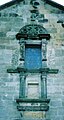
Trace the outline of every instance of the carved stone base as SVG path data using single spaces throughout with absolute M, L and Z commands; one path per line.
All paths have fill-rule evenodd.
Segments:
M 40 106 L 17 106 L 18 111 L 48 111 L 49 110 L 49 106 L 47 105 L 42 104 L 44 105 Z
M 18 111 L 48 111 L 49 109 L 48 103 L 50 102 L 50 99 L 17 99 L 16 102 L 18 103 L 17 107 Z

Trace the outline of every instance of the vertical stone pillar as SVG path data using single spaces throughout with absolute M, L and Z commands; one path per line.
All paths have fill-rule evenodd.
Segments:
M 20 54 L 21 58 L 19 59 L 24 60 L 25 56 L 25 43 L 23 41 L 22 43 L 20 39 L 19 45 L 20 43 Z
M 44 76 L 42 73 L 41 78 L 41 98 L 47 98 L 47 76 Z
M 42 39 L 42 68 L 47 67 L 47 62 L 45 61 L 47 61 L 46 57 L 47 49 L 47 43 L 46 39 Z
M 41 98 L 47 98 L 47 76 L 45 72 L 41 74 Z M 45 61 L 47 61 L 46 57 L 47 49 L 47 40 L 46 39 L 42 39 L 42 66 L 43 70 L 45 68 L 47 68 L 47 62 Z
M 19 74 L 20 80 L 20 86 L 19 90 L 20 88 L 19 93 L 19 98 L 25 98 L 25 88 L 26 84 L 25 86 L 26 81 L 25 80 L 25 76 L 24 72 L 20 72 L 20 76 Z M 25 42 L 22 40 L 19 41 L 20 47 L 20 61 L 19 68 L 22 69 L 23 68 L 24 70 L 24 66 L 25 54 Z
M 24 73 L 20 73 L 20 86 L 19 90 L 20 88 L 19 93 L 19 98 L 25 98 L 25 89 L 26 83 L 25 78 L 26 80 Z
M 24 68 L 24 64 L 25 60 L 24 62 L 25 58 L 25 42 L 21 40 L 19 41 L 20 47 L 20 62 L 19 66 L 20 68 Z

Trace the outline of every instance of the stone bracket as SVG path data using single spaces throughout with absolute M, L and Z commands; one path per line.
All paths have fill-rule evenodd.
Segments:
M 17 69 L 9 68 L 11 69 L 7 69 L 7 73 L 18 73 L 18 70 Z
M 49 69 L 48 73 L 51 74 L 57 74 L 59 71 L 59 69 Z

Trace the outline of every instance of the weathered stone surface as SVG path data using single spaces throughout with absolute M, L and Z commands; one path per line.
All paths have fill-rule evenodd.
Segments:
M 21 120 L 21 117 L 19 113 L 16 108 L 16 106 L 15 99 L 19 97 L 19 77 L 17 74 L 7 73 L 7 68 L 8 70 L 9 66 L 13 65 L 13 67 L 17 66 L 19 61 L 18 58 L 18 56 L 19 52 L 17 51 L 19 47 L 18 46 L 18 40 L 17 42 L 15 36 L 22 27 L 26 25 L 31 24 L 30 17 L 31 15 L 30 10 L 34 9 L 30 4 L 30 0 L 25 0 L 25 2 L 24 4 L 20 3 L 21 4 L 14 5 L 1 11 L 0 12 L 0 120 Z M 39 3 L 38 10 L 41 16 L 39 16 L 38 20 L 35 18 L 36 24 L 38 24 L 42 25 L 42 23 L 38 23 L 38 21 L 39 20 L 44 18 L 49 20 L 47 21 L 49 22 L 43 23 L 43 27 L 50 33 L 51 37 L 50 41 L 48 42 L 47 53 L 47 63 L 48 67 L 59 69 L 59 73 L 57 75 L 55 74 L 48 75 L 47 80 L 47 95 L 51 100 L 50 104 L 50 108 L 48 112 L 47 113 L 47 120 L 49 119 L 52 120 L 64 120 L 64 29 L 61 24 L 56 22 L 60 19 L 64 20 L 64 13 L 58 9 L 51 6 L 46 3 L 44 5 L 44 1 L 42 1 L 40 0 Z M 22 118 L 23 120 L 25 119 L 29 120 L 32 118 Z M 32 74 L 31 79 L 33 76 Z M 34 80 L 36 78 L 35 76 Z M 40 118 L 38 119 L 40 120 Z

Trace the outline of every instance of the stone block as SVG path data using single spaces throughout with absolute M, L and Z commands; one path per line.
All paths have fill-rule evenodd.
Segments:
M 62 105 L 62 101 L 59 100 L 55 101 L 52 100 L 50 103 L 50 106 L 59 107 L 57 106 L 61 107 Z
M 53 116 L 52 120 L 63 120 L 63 116 L 62 115 L 58 115 L 54 117 Z
M 60 57 L 64 56 L 64 50 L 63 50 L 59 48 L 60 49 L 55 49 L 55 53 L 56 57 Z
M 48 21 L 48 19 L 40 19 L 42 20 L 38 20 L 38 22 L 43 23 L 49 22 Z
M 47 31 L 50 33 L 57 33 L 57 28 L 53 28 L 49 27 L 51 28 L 47 28 Z
M 6 33 L 2 32 L 0 32 L 0 37 L 6 37 Z
M 63 107 L 59 107 L 59 109 L 57 109 L 57 114 L 59 115 L 63 115 L 64 113 L 64 108 Z
M 9 17 L 17 17 L 19 15 L 16 13 L 9 13 Z
M 5 49 L 5 45 L 0 45 L 0 49 Z

